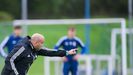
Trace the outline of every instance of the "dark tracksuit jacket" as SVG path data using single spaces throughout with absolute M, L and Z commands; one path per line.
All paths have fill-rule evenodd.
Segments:
M 28 36 L 22 39 L 22 40 L 18 42 L 16 46 L 15 46 L 11 52 L 7 57 L 5 61 L 5 65 L 1 74 L 2 75 L 26 75 L 27 71 L 28 73 L 29 68 L 33 62 L 37 57 L 38 55 L 43 56 L 52 56 L 50 57 L 54 56 L 57 56 L 62 57 L 66 55 L 67 54 L 66 51 L 61 50 L 55 51 L 48 51 L 50 50 L 46 48 L 45 50 L 45 48 L 38 51 L 36 50 L 35 49 L 32 44 L 29 40 L 30 40 L 30 37 Z

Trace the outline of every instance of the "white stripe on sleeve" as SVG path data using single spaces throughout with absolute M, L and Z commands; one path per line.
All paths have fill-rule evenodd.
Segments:
M 62 37 L 56 44 L 56 46 L 60 46 L 63 41 L 68 37 L 66 36 Z
M 18 75 L 19 74 L 15 66 L 14 61 L 25 49 L 23 46 L 11 57 L 10 61 L 11 65 L 11 66 L 15 74 Z
M 75 37 L 75 39 L 79 42 L 82 47 L 86 46 L 84 44 L 80 39 L 81 38 Z
M 7 42 L 8 42 L 9 38 L 9 36 L 5 38 L 0 45 L 0 54 L 1 52 L 2 56 L 6 57 L 4 56 L 8 56 L 7 55 L 4 50 L 5 49 L 3 49 Z

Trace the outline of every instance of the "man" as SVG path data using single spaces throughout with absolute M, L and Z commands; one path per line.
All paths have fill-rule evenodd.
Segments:
M 22 37 L 20 36 L 22 32 L 21 26 L 15 26 L 12 34 L 4 39 L 0 45 L 0 51 L 1 55 L 5 58 L 7 57 L 7 55 L 4 51 L 4 49 L 6 46 L 9 54 L 18 41 L 22 39 Z
M 63 37 L 59 40 L 55 46 L 55 49 L 59 49 L 61 47 L 65 50 L 67 51 L 75 48 L 81 47 L 82 49 L 81 54 L 85 53 L 85 47 L 81 40 L 77 37 L 74 35 L 76 35 L 76 31 L 75 28 L 69 28 L 68 31 L 68 35 Z M 77 75 L 78 63 L 77 58 L 78 60 L 79 54 L 74 54 L 76 55 L 68 55 L 64 57 L 63 58 L 64 61 L 63 72 L 64 75 L 68 75 L 70 71 L 72 74 L 73 75 Z
M 37 57 L 38 55 L 43 56 L 57 56 L 61 57 L 71 54 L 69 55 L 77 53 L 76 52 L 75 50 L 77 49 L 73 49 L 69 51 L 57 50 L 59 51 L 47 51 L 50 49 L 46 48 L 42 49 L 44 48 L 42 48 L 43 44 L 45 41 L 44 37 L 43 36 L 43 35 L 36 33 L 37 34 L 33 34 L 31 38 L 28 36 L 24 38 L 20 41 L 17 44 L 13 49 L 9 55 L 7 57 L 5 61 L 5 65 L 1 74 L 2 75 L 26 75 L 27 71 L 28 73 L 29 68 L 33 62 Z

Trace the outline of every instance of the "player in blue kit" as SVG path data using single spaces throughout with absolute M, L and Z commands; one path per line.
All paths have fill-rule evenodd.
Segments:
M 22 37 L 20 36 L 22 32 L 22 30 L 21 26 L 14 26 L 13 29 L 13 33 L 5 38 L 0 45 L 0 51 L 1 55 L 5 58 L 7 57 L 7 55 L 4 50 L 5 46 L 7 49 L 9 54 L 13 48 L 17 43 L 18 41 L 22 39 Z
M 79 47 L 82 48 L 81 54 L 85 53 L 85 46 L 81 40 L 77 37 L 74 35 L 76 35 L 76 31 L 75 28 L 69 28 L 68 31 L 68 35 L 61 38 L 57 43 L 54 48 L 57 49 L 61 47 L 65 50 L 67 51 L 68 50 L 74 49 Z M 78 61 L 79 54 L 74 54 L 76 55 L 70 55 L 63 57 L 64 64 L 63 69 L 63 74 L 65 75 L 69 75 L 69 73 L 70 71 L 72 75 L 77 75 L 78 67 L 78 63 L 77 59 Z

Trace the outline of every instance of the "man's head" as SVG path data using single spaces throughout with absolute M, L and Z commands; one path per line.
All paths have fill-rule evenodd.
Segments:
M 15 36 L 20 36 L 22 32 L 22 27 L 20 26 L 14 26 L 14 32 Z
M 75 28 L 72 27 L 68 29 L 68 37 L 71 38 L 75 37 L 76 33 L 76 32 Z
M 45 40 L 44 36 L 38 33 L 36 33 L 32 35 L 31 38 L 31 42 L 36 50 L 40 50 L 38 49 L 42 48 L 43 44 Z

